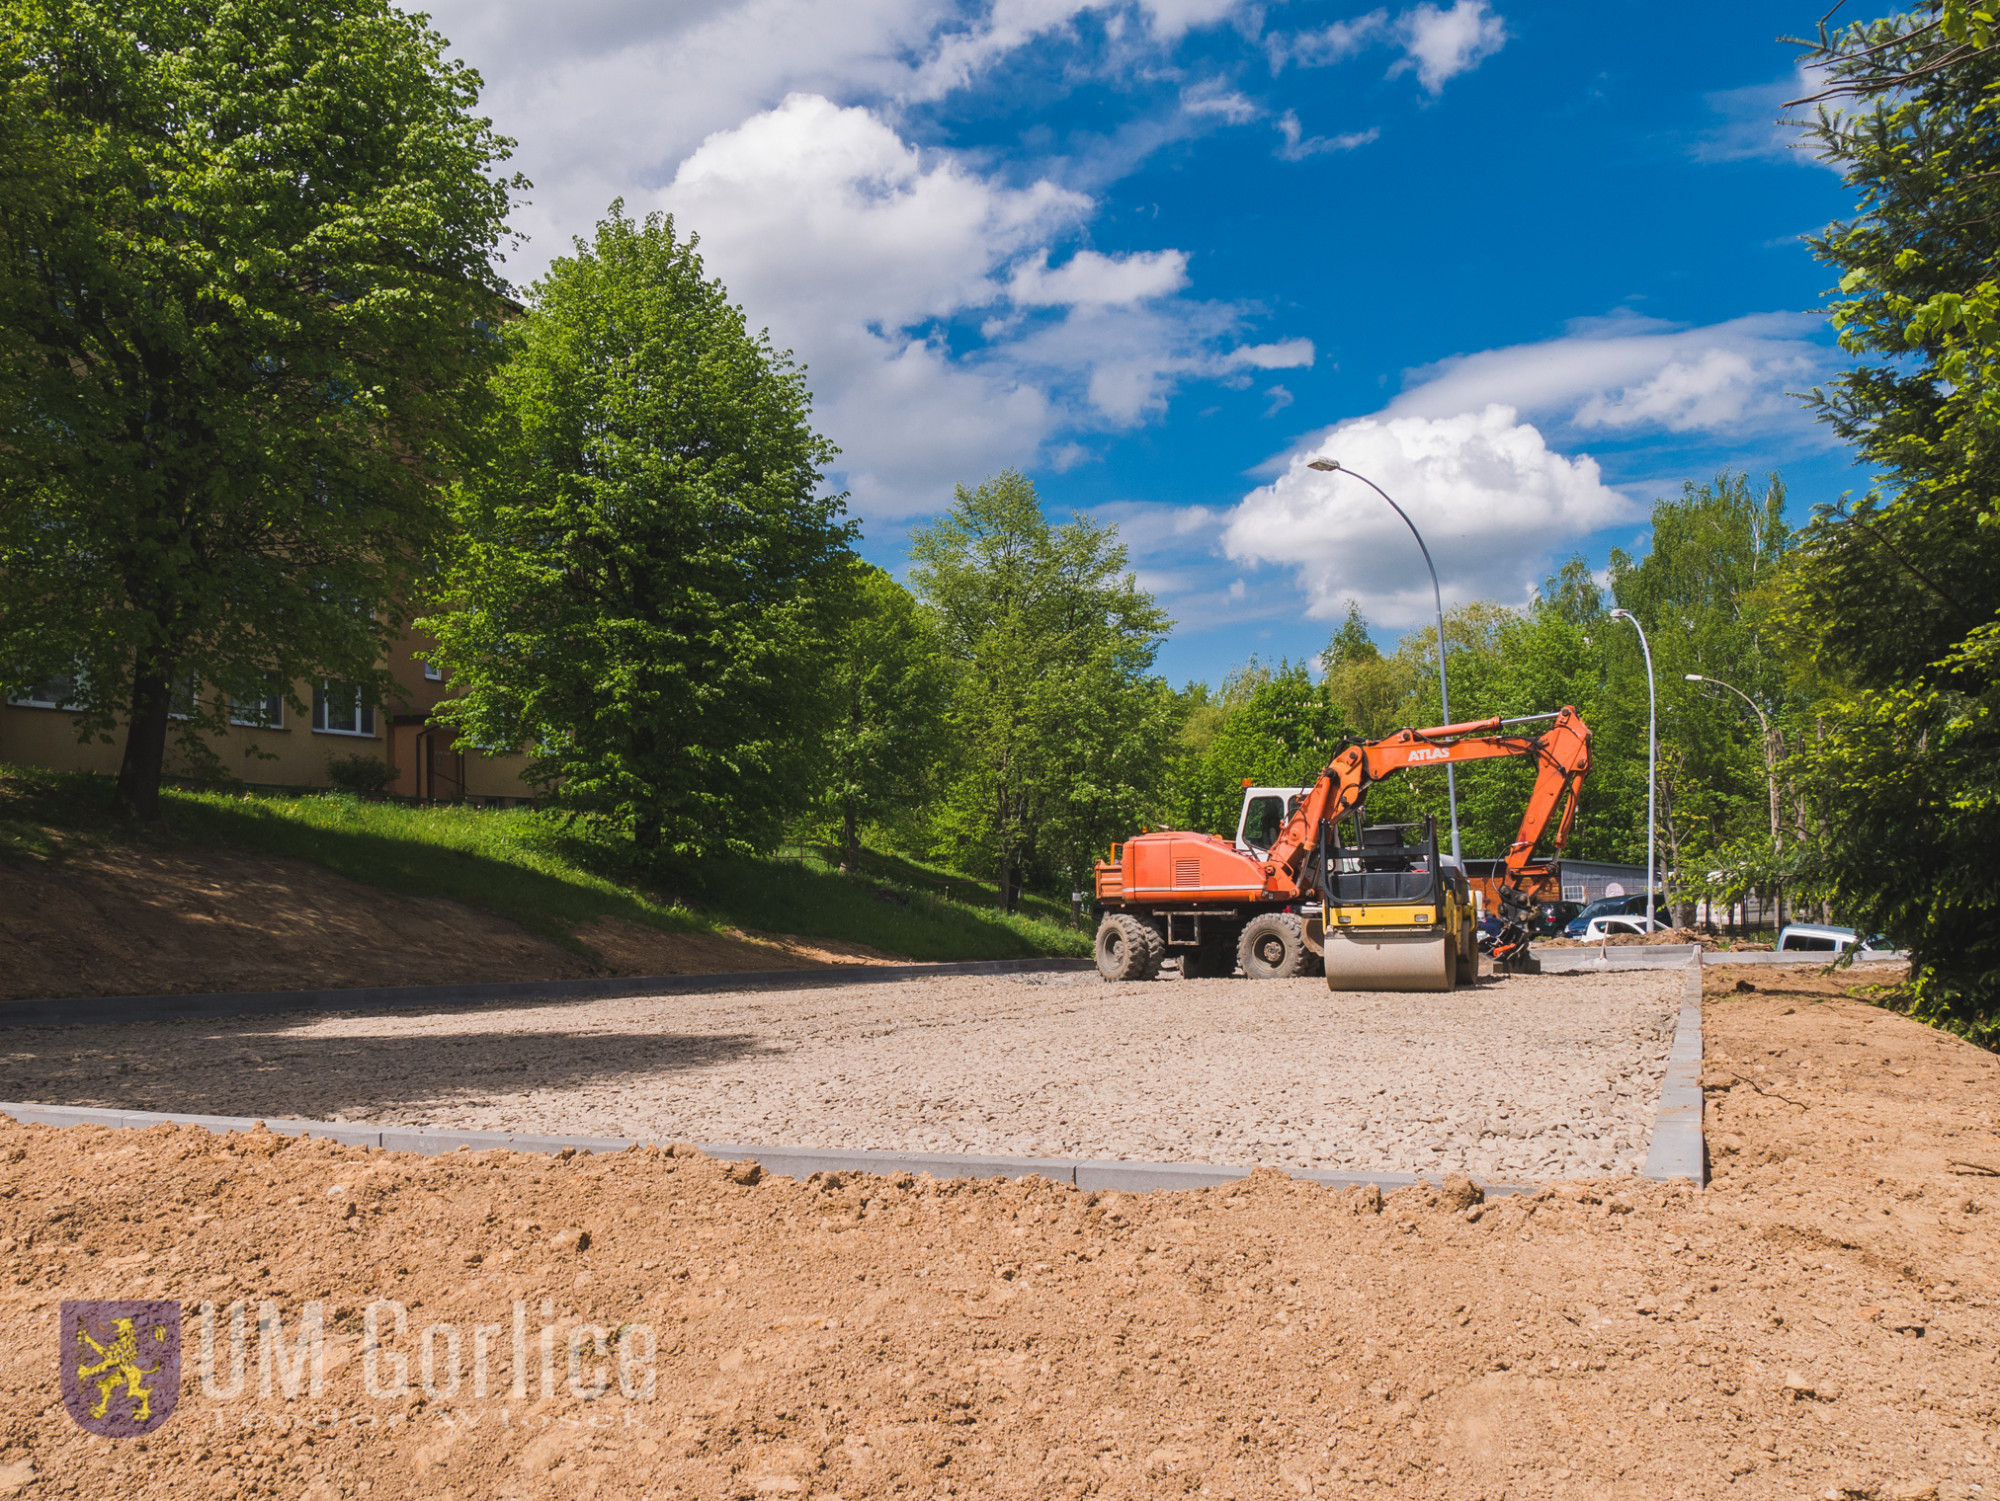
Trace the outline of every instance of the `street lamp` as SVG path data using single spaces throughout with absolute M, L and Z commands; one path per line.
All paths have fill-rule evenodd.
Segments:
M 1731 684 L 1697 673 L 1689 673 L 1684 675 L 1687 681 L 1705 683 L 1724 688 L 1744 701 L 1757 717 L 1762 731 L 1764 756 L 1766 761 L 1771 833 L 1774 852 L 1781 850 L 1780 799 L 1775 770 L 1777 743 L 1766 714 L 1755 700 Z M 1777 898 L 1777 920 L 1782 923 L 1782 893 Z
M 1385 500 L 1405 523 L 1417 541 L 1432 579 L 1438 632 L 1437 647 L 1442 716 L 1445 724 L 1452 723 L 1448 694 L 1448 684 L 1445 660 L 1445 631 L 1438 577 L 1424 540 L 1406 513 L 1379 485 L 1350 469 L 1345 469 L 1337 460 L 1321 457 L 1309 461 L 1306 467 L 1323 473 L 1344 472 L 1366 484 Z M 1460 838 L 1455 785 L 1455 766 L 1446 765 L 1451 833 L 1451 850 L 1454 860 L 1461 859 Z
M 1655 900 L 1655 848 L 1657 736 L 1656 694 L 1650 648 L 1642 625 L 1631 613 L 1623 609 L 1614 609 L 1610 613 L 1612 619 L 1622 619 L 1633 625 L 1641 640 L 1647 670 L 1649 697 L 1647 888 L 1647 919 L 1652 920 Z

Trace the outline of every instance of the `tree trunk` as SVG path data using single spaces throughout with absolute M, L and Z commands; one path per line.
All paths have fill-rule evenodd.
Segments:
M 856 813 L 851 801 L 844 807 L 843 822 L 843 856 L 840 868 L 843 872 L 851 874 L 858 872 L 860 867 L 860 854 Z
M 151 648 L 141 654 L 135 668 L 128 732 L 117 780 L 116 805 L 121 816 L 137 821 L 152 822 L 159 818 L 159 790 L 163 772 L 174 662 Z

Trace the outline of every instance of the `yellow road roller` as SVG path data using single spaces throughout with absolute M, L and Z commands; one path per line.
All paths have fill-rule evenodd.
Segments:
M 1356 843 L 1343 843 L 1343 820 L 1330 824 L 1330 837 L 1323 846 L 1322 875 L 1325 977 L 1332 991 L 1447 991 L 1477 978 L 1476 916 L 1467 879 L 1459 861 L 1439 853 L 1435 818 L 1427 818 L 1420 824 L 1376 824 L 1360 826 Z

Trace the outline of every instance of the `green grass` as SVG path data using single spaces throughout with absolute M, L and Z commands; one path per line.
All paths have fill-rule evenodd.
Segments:
M 1088 953 L 1088 936 L 1055 923 L 1046 901 L 1033 915 L 1006 916 L 979 905 L 979 884 L 960 879 L 966 895 L 936 890 L 936 873 L 893 860 L 848 877 L 811 852 L 768 858 L 733 858 L 689 864 L 652 879 L 635 877 L 613 848 L 564 830 L 558 821 L 530 810 L 366 801 L 346 795 L 267 795 L 166 789 L 161 823 L 140 830 L 120 825 L 111 812 L 111 782 L 103 777 L 0 766 L 0 859 L 59 860 L 77 850 L 121 844 L 219 849 L 308 860 L 363 884 L 405 894 L 448 897 L 506 918 L 576 951 L 586 948 L 576 933 L 600 917 L 618 917 L 670 932 L 705 932 L 728 926 L 861 943 L 923 961 Z

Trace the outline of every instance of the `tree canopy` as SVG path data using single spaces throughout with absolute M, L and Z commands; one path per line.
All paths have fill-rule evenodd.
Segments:
M 822 662 L 850 592 L 850 535 L 842 497 L 824 491 L 821 472 L 836 450 L 812 430 L 803 371 L 756 333 L 666 216 L 633 222 L 618 207 L 533 287 L 531 311 L 507 331 L 509 358 L 496 377 L 488 459 L 458 491 L 455 556 L 430 625 L 458 696 L 446 712 L 472 743 L 528 748 L 534 779 L 558 807 L 628 833 L 647 856 L 761 849 L 819 793 L 829 702 Z
M 478 76 L 444 57 L 444 39 L 383 0 L 242 0 L 207 8 L 154 1 L 23 0 L 0 12 L 0 386 L 0 671 L 8 688 L 61 679 L 88 735 L 128 729 L 118 794 L 128 813 L 153 814 L 171 719 L 178 713 L 194 754 L 227 719 L 229 699 L 264 696 L 268 679 L 338 677 L 378 697 L 392 682 L 382 666 L 443 518 L 440 487 L 459 469 L 496 356 L 504 287 L 490 266 L 516 183 L 493 175 L 511 146 L 474 113 Z

